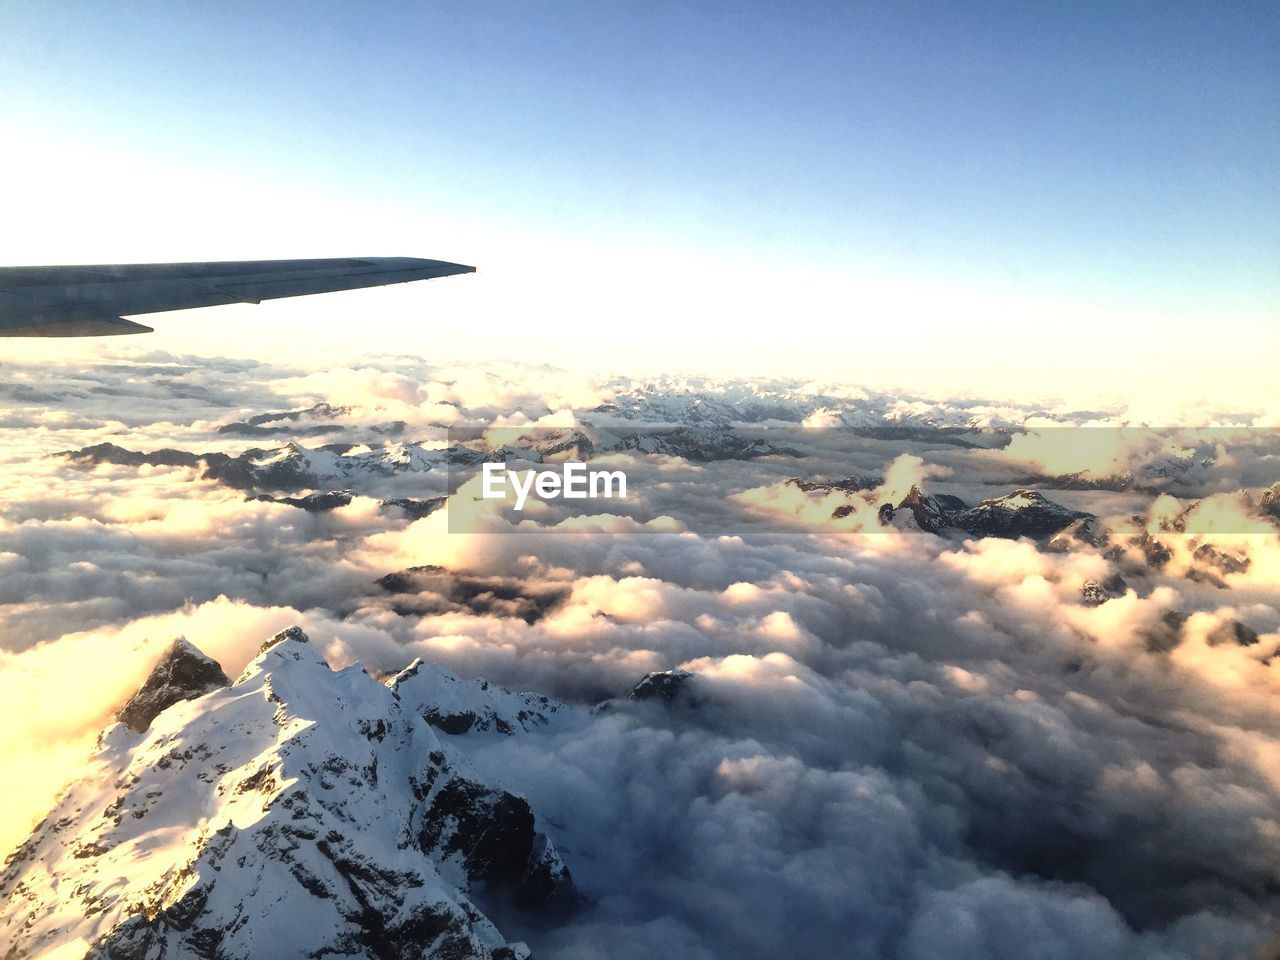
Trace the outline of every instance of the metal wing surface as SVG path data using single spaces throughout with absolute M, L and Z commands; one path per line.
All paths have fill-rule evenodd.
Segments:
M 126 316 L 307 295 L 422 280 L 474 272 L 474 267 L 444 261 L 399 257 L 212 262 L 159 264 L 0 267 L 0 337 L 66 337 L 113 335 L 151 332 L 152 328 L 127 320 Z

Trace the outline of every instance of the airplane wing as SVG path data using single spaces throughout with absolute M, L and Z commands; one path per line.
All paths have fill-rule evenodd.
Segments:
M 442 261 L 394 257 L 117 265 L 0 267 L 0 337 L 68 337 L 146 333 L 154 329 L 128 320 L 124 316 L 306 295 L 421 280 L 474 272 L 475 267 Z

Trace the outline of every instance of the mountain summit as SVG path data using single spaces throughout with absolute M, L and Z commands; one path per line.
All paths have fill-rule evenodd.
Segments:
M 185 700 L 193 699 L 230 683 L 220 666 L 180 636 L 172 643 L 141 687 L 116 713 L 116 718 L 136 734 L 146 731 L 155 717 L 170 706 Z
M 219 666 L 184 640 L 176 641 L 102 738 L 83 775 L 7 862 L 0 878 L 0 937 L 9 960 L 60 955 L 102 958 L 159 958 L 436 957 L 518 960 L 529 955 L 524 943 L 508 942 L 482 910 L 481 901 L 511 908 L 568 908 L 578 901 L 569 872 L 523 798 L 474 780 L 454 745 L 444 743 L 419 710 L 356 665 L 334 672 L 296 626 L 269 639 L 233 684 L 228 684 Z M 460 710 L 469 685 L 456 683 L 450 710 Z

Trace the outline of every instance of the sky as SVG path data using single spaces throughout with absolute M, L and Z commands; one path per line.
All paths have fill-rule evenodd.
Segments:
M 476 264 L 478 274 L 417 285 L 152 318 L 157 331 L 129 347 L 227 355 L 393 352 L 472 361 L 500 356 L 607 373 L 649 371 L 808 377 L 1009 395 L 1035 393 L 1198 394 L 1230 405 L 1273 396 L 1272 358 L 1280 353 L 1280 12 L 1273 4 L 1073 3 L 667 4 L 663 3 L 173 4 L 0 4 L 0 177 L 6 210 L 0 264 L 123 262 L 364 255 L 423 256 Z M 101 357 L 121 341 L 8 345 L 18 357 Z

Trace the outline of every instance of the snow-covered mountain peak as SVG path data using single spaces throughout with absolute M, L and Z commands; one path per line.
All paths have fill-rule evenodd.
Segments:
M 978 506 L 960 512 L 952 517 L 955 525 L 973 535 L 988 536 L 1027 536 L 1037 539 L 1052 537 L 1077 521 L 1088 521 L 1093 519 L 1091 515 L 1065 507 L 1046 498 L 1040 492 L 1029 489 L 1018 489 L 1007 495 L 982 501 Z
M 946 494 L 931 495 L 923 492 L 919 486 L 913 486 L 897 506 L 885 504 L 878 510 L 882 525 L 904 530 L 921 530 L 941 535 L 962 534 L 971 536 L 1016 538 L 1025 536 L 1040 540 L 1050 538 L 1077 522 L 1091 531 L 1096 530 L 1096 518 L 1089 514 L 1068 508 L 1047 499 L 1038 491 L 1023 488 L 1001 497 L 985 500 L 975 507 L 968 507 L 960 498 Z
M 273 635 L 260 646 L 256 655 L 246 666 L 235 682 L 236 687 L 262 673 L 270 673 L 289 663 L 305 663 L 329 669 L 329 665 L 315 648 L 311 646 L 307 634 L 295 624 Z
M 293 625 L 275 634 L 261 645 L 258 652 L 260 654 L 285 641 L 292 641 L 307 644 L 310 639 L 300 627 Z
M 1040 507 L 1050 503 L 1039 491 L 1027 489 L 1018 489 L 1004 496 L 983 501 L 984 505 L 996 505 L 1015 510 L 1033 507 Z
M 301 630 L 293 627 L 272 637 L 234 684 L 168 706 L 141 735 L 129 735 L 122 724 L 111 727 L 81 777 L 6 864 L 0 879 L 0 939 L 13 960 L 46 956 L 63 949 L 73 956 L 250 958 L 320 956 L 449 957 L 501 960 L 528 956 L 523 944 L 507 943 L 472 897 L 472 886 L 520 905 L 573 904 L 577 899 L 567 870 L 523 799 L 475 780 L 418 714 L 358 666 L 332 671 Z M 170 649 L 187 658 L 195 648 L 185 643 Z
M 955 526 L 951 516 L 956 512 L 965 508 L 964 502 L 953 496 L 925 494 L 918 485 L 914 485 L 896 506 L 889 503 L 882 504 L 878 512 L 880 523 L 884 526 L 899 530 L 913 532 L 922 531 L 939 534 Z

